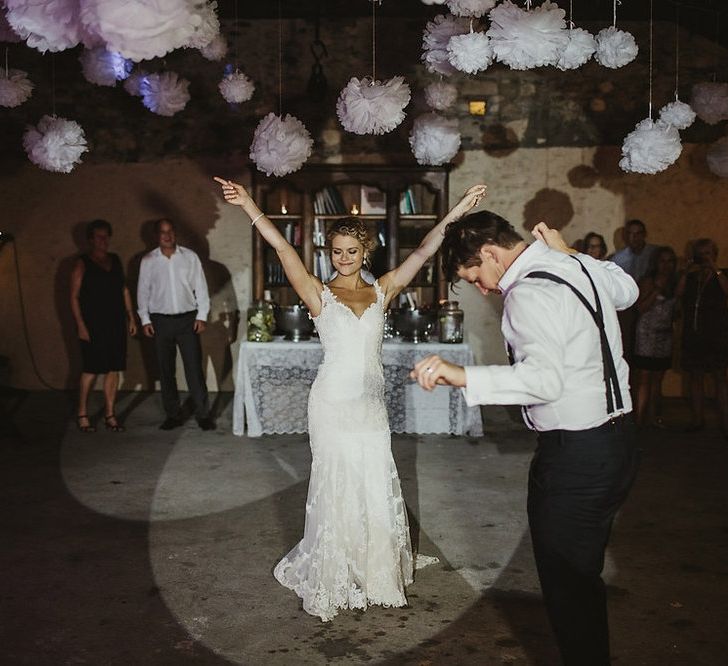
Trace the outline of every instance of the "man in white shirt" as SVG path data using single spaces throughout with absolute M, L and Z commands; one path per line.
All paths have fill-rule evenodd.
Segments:
M 638 460 L 628 382 L 628 366 L 624 360 L 616 311 L 630 306 L 639 295 L 635 281 L 616 265 L 579 254 L 571 256 L 559 234 L 539 224 L 534 231 L 537 241 L 529 246 L 505 219 L 486 210 L 467 216 L 447 227 L 441 251 L 448 280 L 465 279 L 484 293 L 502 293 L 504 300 L 502 328 L 512 365 L 462 368 L 431 355 L 417 363 L 411 375 L 428 391 L 438 384 L 462 387 L 468 404 L 522 404 L 526 423 L 538 433 L 538 446 L 530 468 L 528 499 L 529 526 L 544 600 L 565 664 L 577 666 L 609 666 L 609 646 L 605 587 L 600 575 L 613 518 L 626 497 L 635 476 Z
M 195 415 L 202 430 L 211 430 L 215 427 L 209 413 L 208 393 L 202 367 L 202 356 L 199 335 L 204 331 L 210 307 L 207 285 L 199 257 L 190 249 L 177 245 L 174 224 L 165 218 L 155 223 L 159 246 L 144 256 L 140 265 L 137 294 L 138 312 L 146 336 L 154 339 L 159 366 L 162 397 L 166 418 L 159 428 L 167 430 L 180 426 L 183 422 L 176 378 L 176 355 L 178 346 L 182 357 L 187 382 L 195 407 Z

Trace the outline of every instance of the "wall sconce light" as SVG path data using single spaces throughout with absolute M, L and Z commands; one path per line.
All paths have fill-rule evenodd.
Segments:
M 480 99 L 482 100 L 468 100 L 468 110 L 471 115 L 478 115 L 483 116 L 486 114 L 487 106 L 487 101 Z
M 356 204 L 352 204 L 351 210 L 350 213 L 352 215 L 357 215 L 359 214 L 359 210 Z

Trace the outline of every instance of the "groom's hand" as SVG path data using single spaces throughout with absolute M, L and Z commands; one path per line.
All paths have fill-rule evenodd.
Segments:
M 446 361 L 442 359 L 437 355 L 430 355 L 415 364 L 414 368 L 410 373 L 410 377 L 416 380 L 423 389 L 430 391 L 434 389 L 436 385 L 445 385 L 457 387 L 464 387 L 466 384 L 466 375 L 463 367 Z

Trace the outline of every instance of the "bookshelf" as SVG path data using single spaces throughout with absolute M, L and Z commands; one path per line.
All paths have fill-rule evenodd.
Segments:
M 330 261 L 325 246 L 325 231 L 333 221 L 352 215 L 364 220 L 378 240 L 378 246 L 372 256 L 371 271 L 376 278 L 398 265 L 448 210 L 448 167 L 432 167 L 373 165 L 325 165 L 309 166 L 284 178 L 269 178 L 255 173 L 253 187 L 255 199 L 259 206 L 296 248 L 308 270 L 326 280 L 330 273 Z M 255 234 L 253 248 L 253 293 L 255 299 L 261 299 L 266 288 L 271 290 L 274 300 L 282 306 L 298 302 L 298 298 L 286 281 L 274 252 L 262 239 L 259 234 Z M 447 286 L 437 254 L 422 269 L 411 286 L 420 304 L 433 303 L 447 296 Z

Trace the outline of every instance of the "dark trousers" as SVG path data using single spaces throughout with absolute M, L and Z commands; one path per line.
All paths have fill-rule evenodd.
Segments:
M 195 407 L 195 417 L 204 418 L 209 415 L 208 393 L 202 367 L 202 354 L 199 336 L 194 330 L 196 311 L 176 315 L 151 314 L 150 318 L 155 332 L 154 339 L 160 374 L 160 380 L 163 404 L 167 416 L 175 418 L 180 416 L 181 407 L 176 380 L 176 355 L 178 346 L 181 353 L 186 379 Z
M 530 467 L 528 501 L 529 524 L 537 568 L 547 612 L 566 666 L 606 666 L 610 663 L 606 592 L 601 576 L 606 548 L 615 514 L 625 499 L 636 475 L 639 454 L 631 415 L 592 429 L 580 431 L 557 430 L 538 433 L 538 446 Z

